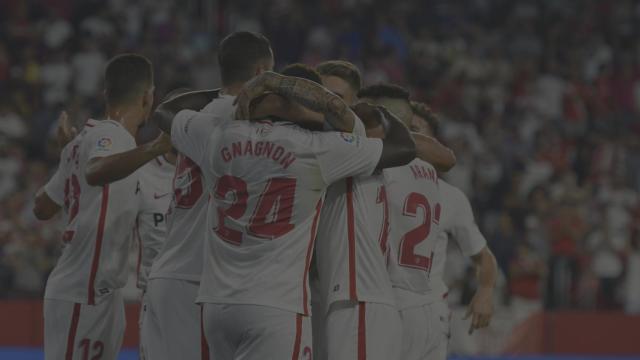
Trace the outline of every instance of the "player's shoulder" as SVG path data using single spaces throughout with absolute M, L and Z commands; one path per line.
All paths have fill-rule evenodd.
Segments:
M 470 202 L 467 195 L 463 191 L 457 187 L 450 184 L 440 178 L 439 183 L 439 188 L 443 199 L 445 199 L 447 204 L 458 211 L 463 211 L 466 209 L 471 209 Z
M 119 123 L 115 121 L 111 120 L 97 120 L 89 119 L 83 129 L 85 135 L 84 139 L 94 139 L 99 137 L 108 136 L 114 136 L 133 139 L 133 136 Z

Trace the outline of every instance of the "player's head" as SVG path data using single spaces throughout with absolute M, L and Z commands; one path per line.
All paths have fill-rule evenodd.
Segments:
M 108 108 L 113 108 L 125 106 L 132 106 L 139 107 L 141 114 L 140 125 L 144 122 L 150 113 L 153 103 L 154 83 L 153 68 L 151 63 L 145 56 L 130 53 L 118 55 L 111 59 L 108 63 L 105 70 L 105 88 L 104 92 Z
M 258 33 L 243 31 L 239 31 L 231 34 L 226 37 L 221 41 L 218 56 L 221 74 L 221 78 L 223 86 L 228 86 L 232 84 L 242 84 L 265 71 L 269 71 L 273 70 L 274 62 L 273 54 L 269 40 L 264 36 Z
M 323 84 L 322 83 L 321 77 L 317 71 L 311 67 L 305 64 L 299 63 L 296 63 L 285 66 L 281 71 L 282 75 L 290 76 L 302 78 L 312 81 L 319 84 Z
M 362 83 L 361 74 L 358 68 L 352 63 L 342 60 L 331 60 L 319 64 L 316 68 L 322 79 L 322 84 L 331 91 L 342 98 L 348 105 L 352 105 L 357 99 L 357 92 L 361 89 Z
M 433 112 L 429 106 L 421 102 L 411 101 L 411 108 L 413 112 L 412 120 L 410 128 L 411 130 L 427 136 L 437 137 L 440 124 L 440 118 Z
M 386 83 L 382 83 L 363 88 L 357 93 L 360 100 L 374 104 L 383 106 L 400 119 L 406 126 L 410 127 L 413 114 L 409 99 L 410 95 L 408 91 L 400 86 Z

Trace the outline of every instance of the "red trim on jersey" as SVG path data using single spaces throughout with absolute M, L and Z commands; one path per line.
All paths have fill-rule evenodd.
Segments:
M 95 305 L 95 280 L 98 268 L 100 257 L 106 217 L 108 204 L 109 190 L 109 186 L 104 184 L 102 194 L 102 200 L 99 217 L 96 239 L 93 259 L 92 260 L 88 289 L 88 305 Z
M 141 288 L 140 283 L 140 272 L 142 256 L 143 247 L 142 244 L 142 240 L 140 236 L 139 227 L 139 222 L 138 218 L 136 218 L 134 232 L 135 238 L 136 236 L 138 243 L 138 252 L 136 270 L 136 287 L 140 289 Z
M 320 211 L 322 207 L 322 200 L 319 200 L 316 206 L 316 212 L 313 219 L 309 243 L 307 250 L 305 262 L 305 266 L 303 274 L 303 311 L 304 315 L 309 315 L 308 304 L 308 299 L 307 286 L 308 276 L 310 265 L 312 255 L 316 236 L 317 224 L 319 219 Z
M 157 162 L 158 166 L 162 166 L 162 163 L 158 157 L 156 157 L 155 160 Z
M 201 359 L 204 360 L 208 360 L 210 359 L 209 348 L 208 343 L 205 336 L 204 328 L 204 324 L 203 305 L 200 305 L 200 321 L 201 343 Z
M 297 360 L 299 359 L 301 343 L 302 331 L 302 315 L 300 314 L 296 314 L 296 330 L 295 337 L 294 346 L 292 354 L 292 360 Z
M 73 356 L 75 345 L 75 339 L 79 320 L 81 305 L 80 303 L 75 303 L 74 305 L 72 317 L 68 335 L 66 351 L 65 356 L 65 360 L 73 360 Z
M 350 300 L 355 301 L 357 300 L 356 285 L 356 250 L 355 227 L 354 211 L 353 188 L 353 178 L 346 178 L 346 203 L 347 207 L 346 211 L 347 219 L 348 252 L 349 289 L 349 294 Z
M 366 355 L 366 303 L 362 302 L 358 302 L 358 348 L 357 353 L 358 351 L 357 358 L 359 360 L 366 360 L 367 356 Z

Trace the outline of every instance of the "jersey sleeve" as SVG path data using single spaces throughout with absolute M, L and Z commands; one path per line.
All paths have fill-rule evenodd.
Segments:
M 480 231 L 475 221 L 472 209 L 468 199 L 460 190 L 455 189 L 449 199 L 451 205 L 455 207 L 455 216 L 451 218 L 452 223 L 449 230 L 451 236 L 459 245 L 464 256 L 468 257 L 478 254 L 486 245 L 486 240 Z
M 103 125 L 99 132 L 90 138 L 89 151 L 88 160 L 98 157 L 104 157 L 130 150 L 136 147 L 134 138 L 123 129 L 115 125 Z
M 215 127 L 215 116 L 209 113 L 205 113 L 189 110 L 182 110 L 177 114 L 172 123 L 171 136 L 172 142 L 178 151 L 195 161 L 200 166 L 203 160 L 209 138 Z
M 64 189 L 65 181 L 64 177 L 63 172 L 60 166 L 59 167 L 51 178 L 44 187 L 44 190 L 49 197 L 53 201 L 60 206 L 63 206 L 64 202 Z
M 373 173 L 379 161 L 382 151 L 382 140 L 364 137 L 347 133 L 339 132 L 327 132 L 323 133 L 314 133 L 312 149 L 318 161 L 322 176 L 326 184 L 330 184 L 336 181 L 347 177 L 356 176 L 367 176 Z
M 356 116 L 354 123 L 354 127 L 352 133 L 355 135 L 366 137 L 366 129 L 363 122 L 362 122 L 360 118 Z

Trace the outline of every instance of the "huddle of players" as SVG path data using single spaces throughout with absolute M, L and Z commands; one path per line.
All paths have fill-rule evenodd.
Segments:
M 409 102 L 409 93 L 397 86 L 377 85 L 361 89 L 360 75 L 356 67 L 344 61 L 328 61 L 318 66 L 317 71 L 301 65 L 287 67 L 282 75 L 271 72 L 274 63 L 269 41 L 259 34 L 238 31 L 221 41 L 219 58 L 223 88 L 214 90 L 192 91 L 169 97 L 152 112 L 154 81 L 150 62 L 139 55 L 120 55 L 111 60 L 105 72 L 106 121 L 89 120 L 77 135 L 64 120 L 59 130 L 62 147 L 58 171 L 36 196 L 34 213 L 44 220 L 65 209 L 64 251 L 47 283 L 45 295 L 45 355 L 47 359 L 116 359 L 124 331 L 124 306 L 120 292 L 126 281 L 126 264 L 131 228 L 141 243 L 139 285 L 145 289 L 141 317 L 141 355 L 147 359 L 445 359 L 448 334 L 448 309 L 442 276 L 448 234 L 477 262 L 480 287 L 470 307 L 471 329 L 489 325 L 496 262 L 476 228 L 468 201 L 461 192 L 440 180 L 436 169 L 446 171 L 456 163 L 452 152 L 431 137 L 435 118 L 424 105 Z M 166 134 L 137 147 L 134 135 L 148 117 Z M 177 152 L 177 159 L 170 153 L 171 145 Z

